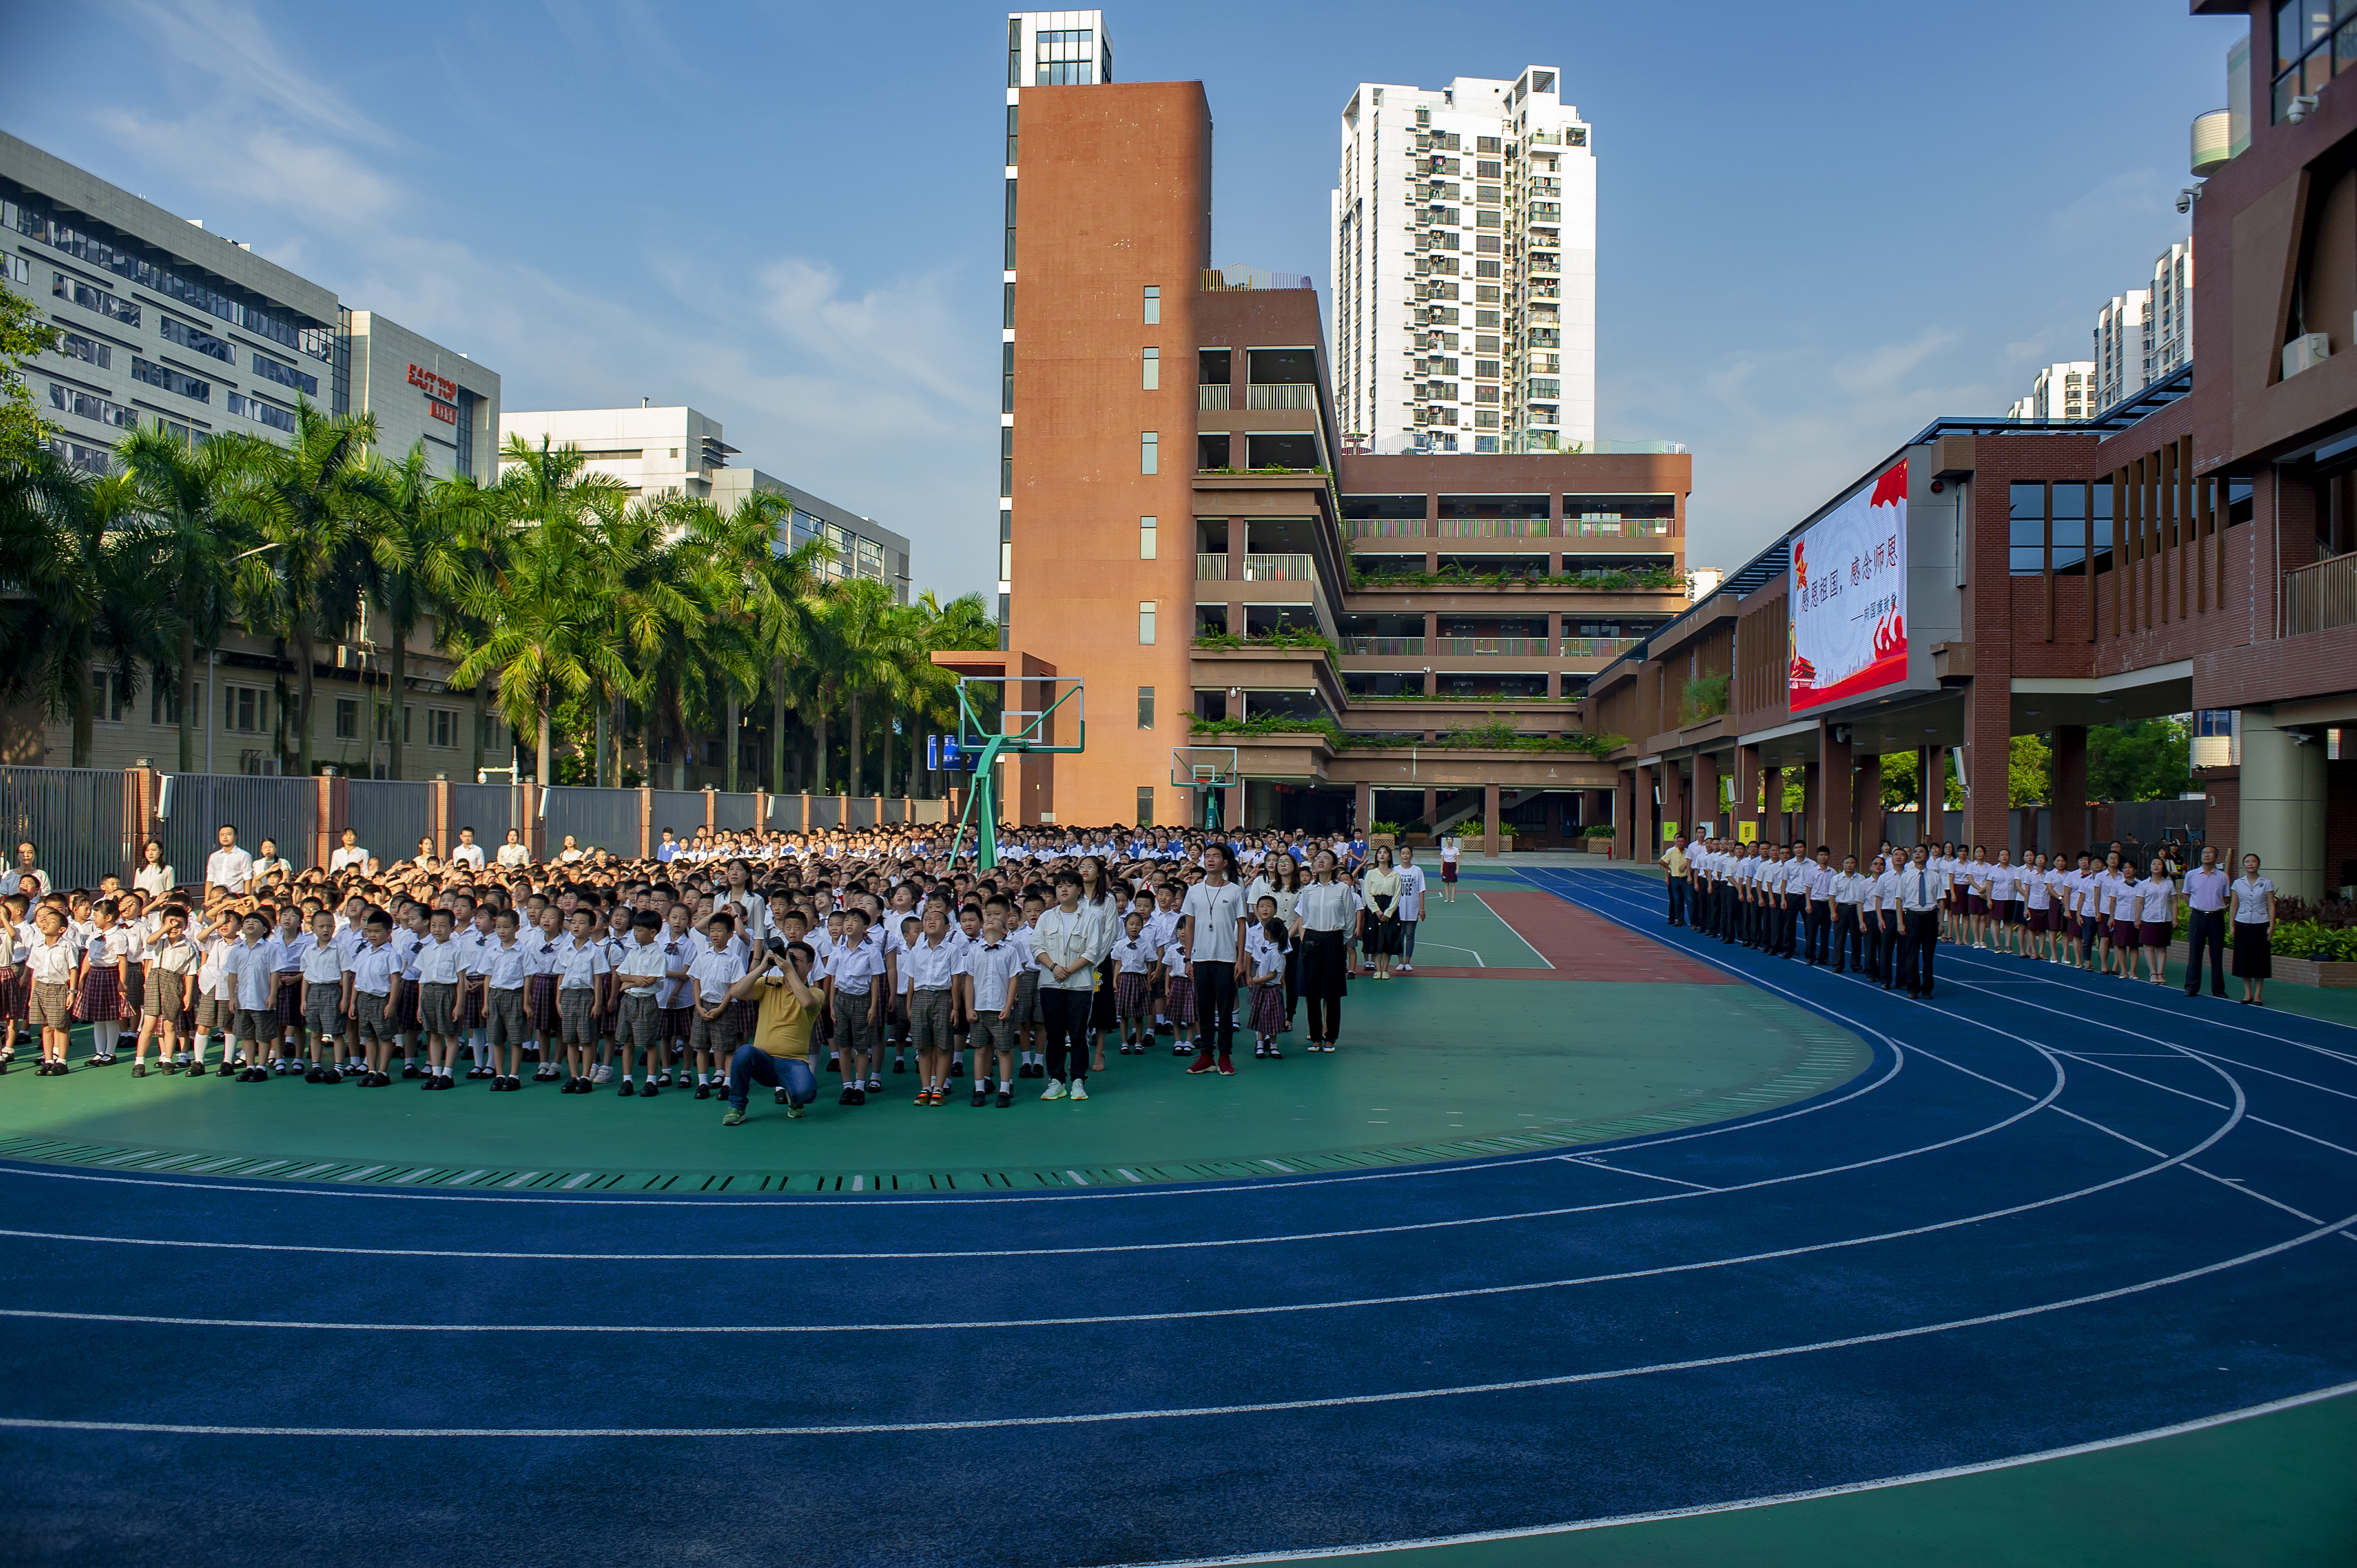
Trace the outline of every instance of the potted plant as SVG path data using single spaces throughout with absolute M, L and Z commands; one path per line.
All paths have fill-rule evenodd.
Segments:
M 1587 823 L 1581 829 L 1583 846 L 1589 854 L 1611 854 L 1616 835 L 1616 829 L 1612 823 Z
M 1368 841 L 1370 849 L 1388 845 L 1395 848 L 1400 842 L 1401 832 L 1400 824 L 1386 821 L 1376 821 L 1369 823 Z

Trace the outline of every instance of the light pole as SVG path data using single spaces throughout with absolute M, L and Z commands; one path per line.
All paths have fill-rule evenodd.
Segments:
M 217 727 L 212 717 L 218 699 L 217 676 L 217 648 L 208 648 L 208 664 L 205 764 L 205 772 L 210 775 L 214 771 L 214 736 Z M 231 566 L 246 559 L 283 546 L 284 542 L 272 542 L 243 552 L 231 558 L 226 564 Z

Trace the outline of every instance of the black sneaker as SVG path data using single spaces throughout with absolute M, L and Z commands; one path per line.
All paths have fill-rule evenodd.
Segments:
M 838 1101 L 840 1106 L 852 1106 L 861 1102 L 861 1092 L 846 1083 L 842 1089 Z
M 640 1098 L 652 1098 L 657 1097 L 659 1090 L 658 1087 L 653 1081 L 649 1081 L 640 1091 Z
M 694 1087 L 694 1097 L 698 1100 L 708 1100 L 711 1096 L 711 1086 L 707 1083 L 699 1083 Z
M 983 1108 L 990 1098 L 989 1090 L 981 1087 L 976 1087 L 972 1092 L 970 1104 L 974 1108 Z
M 1003 1089 L 996 1096 L 996 1103 L 998 1108 L 1009 1108 L 1013 1102 L 1013 1095 L 1011 1090 Z
M 630 1079 L 627 1077 L 622 1079 L 617 1092 L 619 1097 L 633 1097 L 638 1091 Z
M 307 1069 L 304 1076 L 307 1082 L 315 1084 L 322 1081 L 322 1069 L 317 1064 L 312 1064 Z
M 862 1106 L 867 1103 L 867 1091 L 863 1089 L 854 1090 L 856 1097 L 854 1103 Z

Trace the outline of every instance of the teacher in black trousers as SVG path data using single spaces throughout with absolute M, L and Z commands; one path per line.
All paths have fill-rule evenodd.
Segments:
M 1939 939 L 1939 912 L 1950 885 L 1945 872 L 1928 866 L 1925 849 L 1919 845 L 1900 875 L 1899 901 L 1900 913 L 1900 985 L 1917 1000 L 1930 1000 L 1933 987 L 1934 953 Z
M 2209 961 L 2212 994 L 2222 1000 L 2225 996 L 2224 938 L 2232 879 L 2219 864 L 2216 847 L 2204 845 L 2198 866 L 2185 874 L 2183 883 L 2189 915 L 2187 968 L 2183 993 L 2190 998 L 2200 993 L 2205 952 Z

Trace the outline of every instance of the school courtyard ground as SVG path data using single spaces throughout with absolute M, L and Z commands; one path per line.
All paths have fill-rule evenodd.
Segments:
M 602 1562 L 1088 1564 L 1334 1561 L 1429 1568 L 1573 1564 L 2326 1564 L 2357 1561 L 2357 997 L 2276 985 L 2263 1012 L 1948 948 L 1930 1005 L 1663 927 L 1657 875 L 1571 859 L 1469 865 L 1458 904 L 1429 904 L 1414 978 L 1353 982 L 1339 1054 L 1239 1063 L 1233 1079 L 1188 1078 L 1169 1053 L 1109 1058 L 1087 1104 L 920 1108 L 889 1092 L 791 1122 L 759 1090 L 745 1127 L 677 1090 L 651 1101 L 130 1078 L 128 1067 L 0 1077 L 0 1189 L 8 1192 L 0 1454 L 15 1484 L 0 1557 L 32 1563 Z

